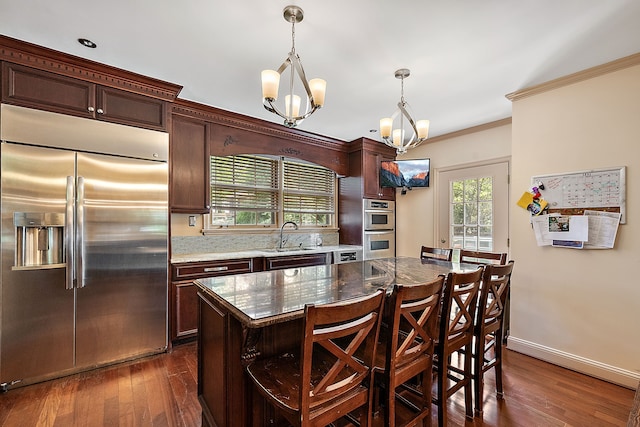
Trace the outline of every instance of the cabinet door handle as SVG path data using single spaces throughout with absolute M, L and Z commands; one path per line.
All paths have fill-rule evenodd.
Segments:
M 230 267 L 226 266 L 220 266 L 218 267 L 214 267 L 204 268 L 204 272 L 216 272 L 229 270 L 227 269 Z
M 95 111 L 94 107 L 89 106 L 88 109 L 89 112 L 93 112 Z
M 100 108 L 98 108 L 97 111 L 98 114 L 102 114 L 105 112 Z

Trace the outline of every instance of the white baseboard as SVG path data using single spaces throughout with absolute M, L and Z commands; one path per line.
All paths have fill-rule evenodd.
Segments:
M 640 373 L 629 371 L 578 356 L 534 343 L 517 338 L 509 335 L 507 348 L 514 351 L 569 369 L 635 390 L 638 386 L 640 379 Z

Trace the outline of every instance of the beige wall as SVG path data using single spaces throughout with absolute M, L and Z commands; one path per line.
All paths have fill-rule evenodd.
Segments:
M 430 157 L 434 170 L 511 156 L 510 217 L 510 257 L 516 261 L 512 282 L 511 331 L 508 347 L 517 351 L 635 389 L 640 378 L 640 281 L 634 274 L 640 263 L 640 222 L 636 214 L 640 208 L 640 185 L 637 176 L 640 172 L 640 66 L 634 66 L 518 99 L 513 104 L 512 124 L 458 136 L 440 138 L 437 142 L 426 144 L 408 152 L 405 158 Z M 620 226 L 614 250 L 575 250 L 537 246 L 527 212 L 515 204 L 523 192 L 530 190 L 532 175 L 626 166 L 627 191 L 626 195 L 627 223 Z M 420 244 L 434 245 L 435 183 L 428 189 L 417 189 L 404 195 L 397 194 L 397 255 L 416 256 Z
M 511 255 L 516 261 L 512 293 L 512 335 L 509 346 L 520 351 L 635 388 L 640 377 L 640 280 L 634 274 L 640 264 L 640 225 L 638 218 L 640 191 L 637 176 L 640 170 L 640 66 L 635 66 L 518 100 L 513 103 L 513 126 L 511 199 L 516 200 L 530 185 L 532 175 L 626 166 L 627 188 L 626 196 L 627 224 L 620 226 L 614 250 L 574 250 L 537 246 L 526 211 L 512 204 L 511 217 Z
M 403 195 L 397 189 L 396 198 L 396 222 L 397 226 L 396 245 L 396 253 L 400 256 L 417 256 L 421 245 L 440 246 L 434 243 L 435 227 L 435 211 L 437 175 L 437 170 L 465 164 L 476 164 L 495 159 L 509 157 L 511 148 L 511 124 L 505 124 L 497 127 L 482 128 L 476 132 L 465 133 L 460 136 L 453 136 L 449 138 L 439 138 L 437 142 L 424 143 L 418 147 L 407 152 L 401 159 L 431 158 L 431 179 L 429 188 L 416 188 Z

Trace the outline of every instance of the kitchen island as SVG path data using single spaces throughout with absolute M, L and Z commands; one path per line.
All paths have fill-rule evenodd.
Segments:
M 325 304 L 368 294 L 382 288 L 390 291 L 395 284 L 417 284 L 432 280 L 441 274 L 445 275 L 451 271 L 465 272 L 477 269 L 477 265 L 398 257 L 339 264 L 296 268 L 200 279 L 195 281 L 199 297 L 198 392 L 203 412 L 203 426 L 259 426 L 270 425 L 274 415 L 257 394 L 251 392 L 250 383 L 244 372 L 244 367 L 257 358 L 267 357 L 287 351 L 296 351 L 300 341 L 305 304 Z

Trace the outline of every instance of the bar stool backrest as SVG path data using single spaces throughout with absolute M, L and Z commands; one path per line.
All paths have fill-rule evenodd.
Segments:
M 446 248 L 439 248 L 424 246 L 421 247 L 420 258 L 423 259 L 441 259 L 447 261 L 451 261 L 452 257 L 452 249 Z

